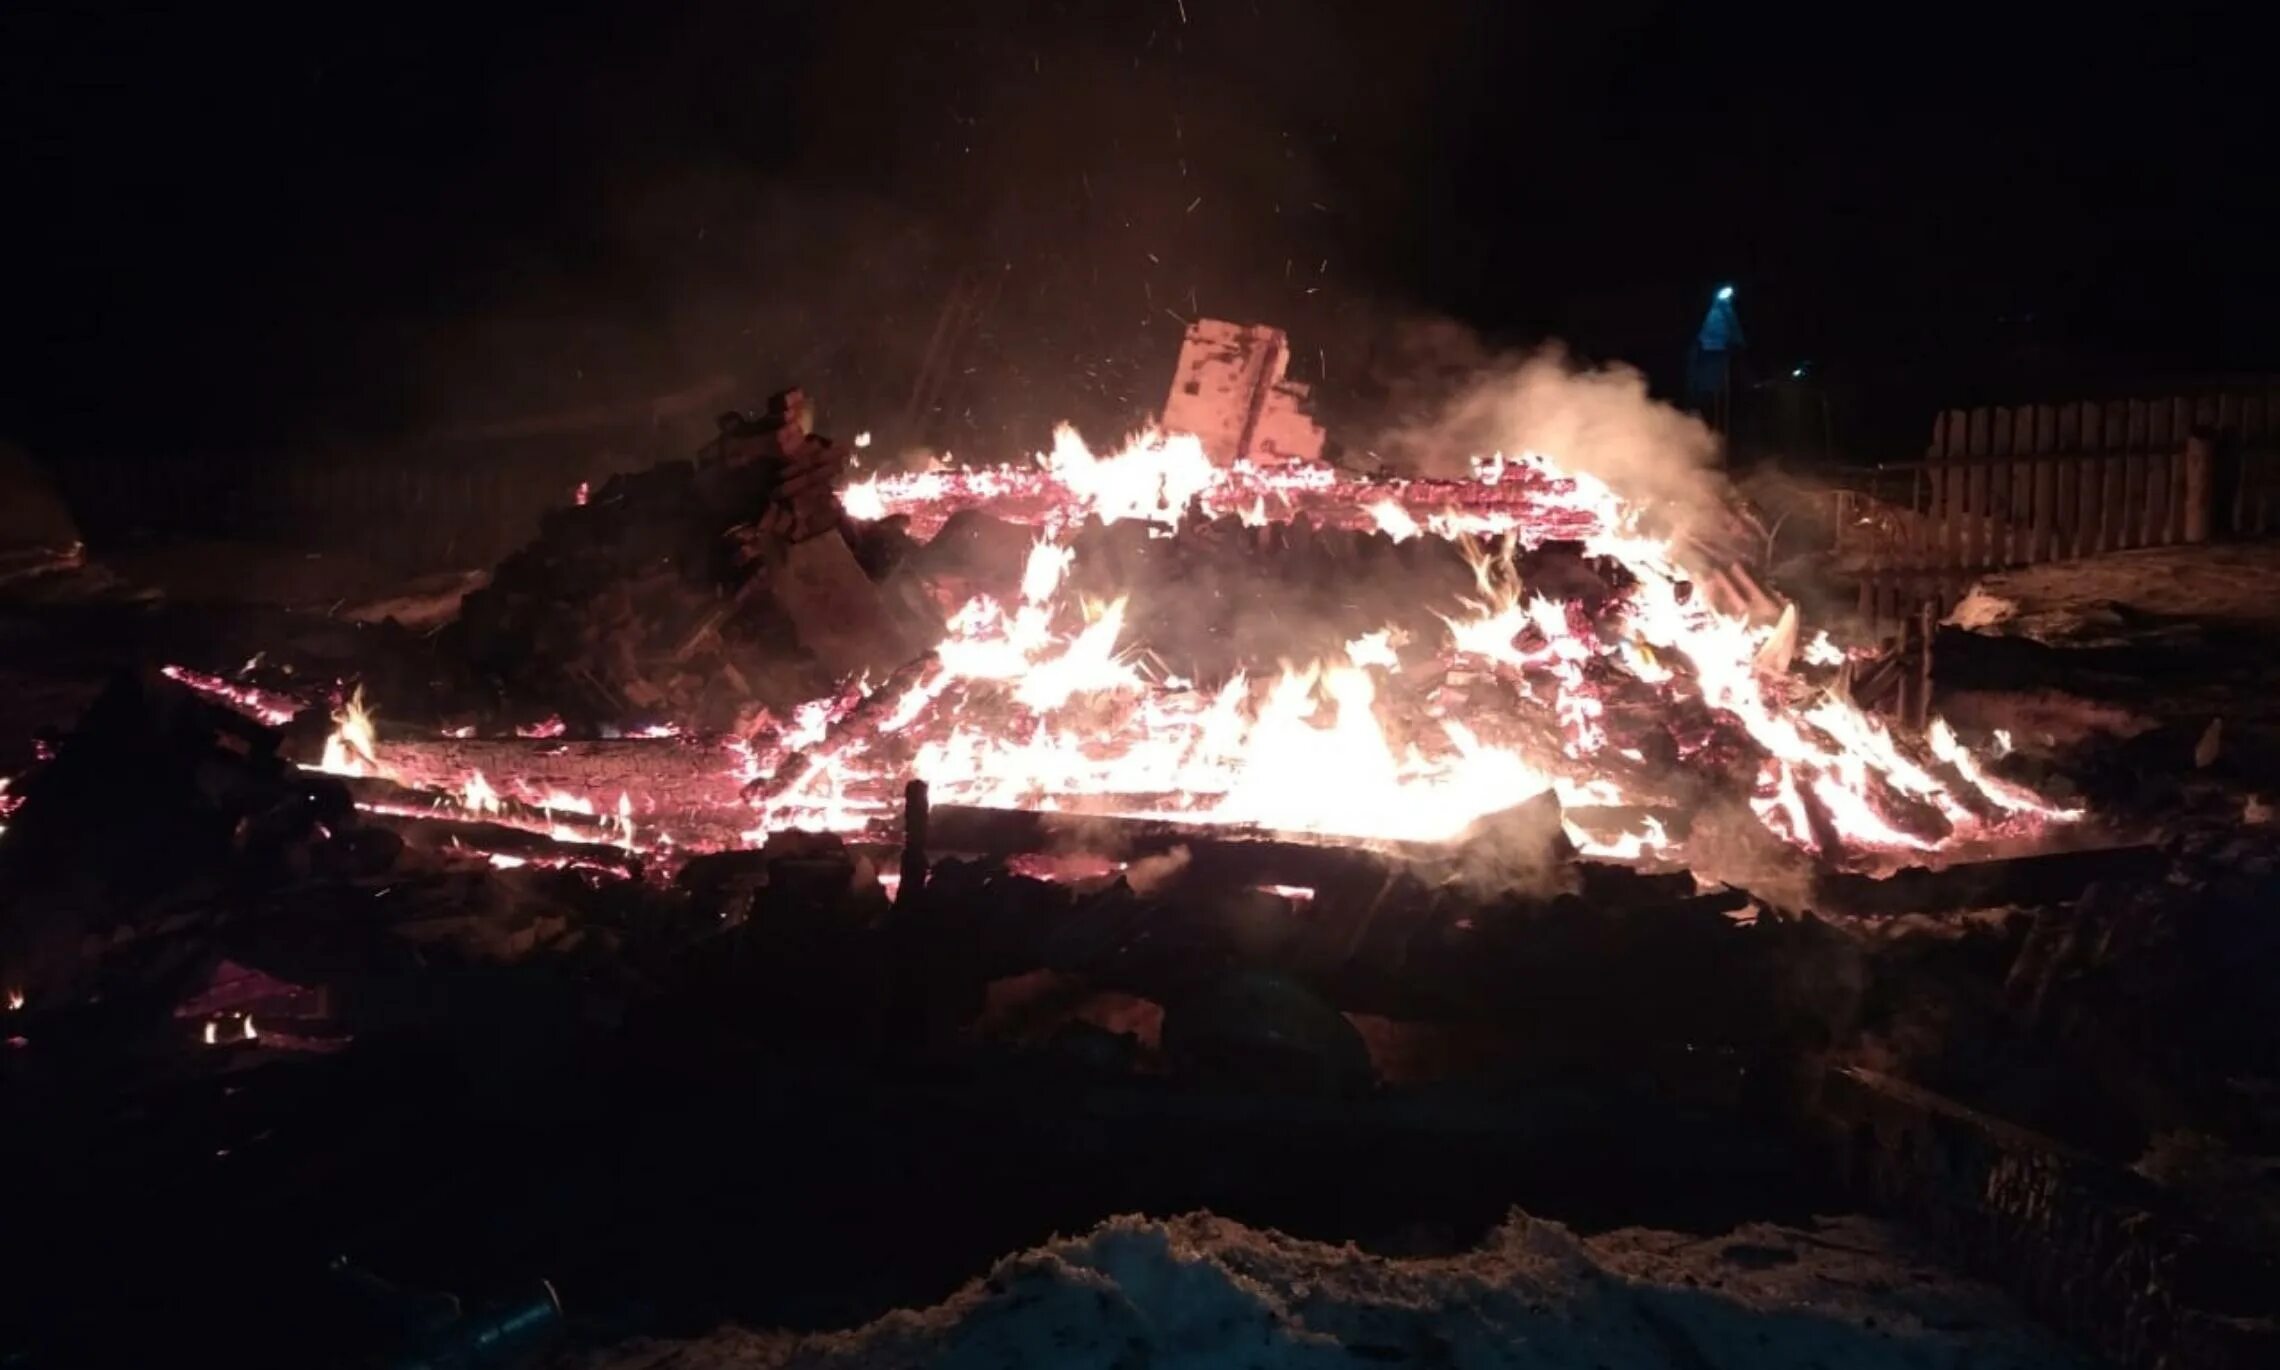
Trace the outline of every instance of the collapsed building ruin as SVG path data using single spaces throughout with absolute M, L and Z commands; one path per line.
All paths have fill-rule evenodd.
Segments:
M 0 862 L 21 1068 L 109 1052 L 169 1081 L 222 1061 L 317 1061 L 446 1027 L 525 1054 L 481 1063 L 483 1091 L 504 1090 L 549 1051 L 626 1051 L 632 1075 L 760 1072 L 795 1100 L 789 1131 L 851 1108 L 837 1072 L 779 1060 L 956 1064 L 966 1082 L 886 1110 L 895 1129 L 1001 1139 L 1005 1116 L 1050 1115 L 1028 1165 L 1055 1174 L 1185 1174 L 1203 1154 L 1256 1176 L 1366 1164 L 1335 1143 L 1350 1128 L 1423 1174 L 1486 1135 L 1483 1172 L 1510 1171 L 1554 1118 L 1593 1119 L 1586 1147 L 1635 1147 L 1643 1170 L 1698 1164 L 1754 1195 L 1737 1155 L 1774 1145 L 1780 1185 L 1809 1163 L 1912 1219 L 2078 1338 L 2130 1363 L 2255 1364 L 2272 1339 L 2254 1294 L 2271 1254 L 2188 1188 L 2145 1179 L 2122 1162 L 2150 1137 L 2264 1138 L 2270 1120 L 2233 1082 L 2270 1069 L 2274 1041 L 2244 1010 L 2277 954 L 2266 926 L 2238 915 L 2271 894 L 2274 863 L 2211 763 L 2165 829 L 2056 743 L 1936 722 L 1923 657 L 1815 632 L 1746 564 L 1689 547 L 1559 453 L 1486 453 L 1467 479 L 1359 481 L 1324 464 L 1274 329 L 1194 328 L 1159 432 L 1099 455 L 1068 433 L 1035 465 L 851 475 L 789 391 L 764 416 L 727 415 L 711 450 L 572 494 L 389 691 L 221 653 L 115 683 L 45 764 L 9 787 Z

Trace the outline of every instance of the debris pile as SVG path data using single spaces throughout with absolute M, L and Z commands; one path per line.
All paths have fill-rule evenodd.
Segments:
M 450 814 L 392 817 L 359 805 L 349 782 L 298 767 L 281 757 L 282 735 L 167 679 L 118 676 L 52 757 L 14 786 L 6 841 L 0 843 L 0 900 L 8 909 L 0 960 L 24 1006 L 15 1021 L 33 1045 L 53 1052 L 61 1039 L 147 1053 L 151 1039 L 275 1049 L 356 1033 L 359 1012 L 390 1016 L 377 986 L 395 976 L 416 980 L 445 965 L 516 965 L 549 974 L 620 979 L 639 963 L 626 941 L 655 941 L 687 926 L 677 900 L 636 879 L 641 863 L 616 847 L 560 840 Z M 299 1027 L 263 1038 L 252 1024 L 282 1014 Z M 360 995 L 329 996 L 336 978 L 363 986 Z M 69 1006 L 106 1005 L 99 1024 Z
M 468 595 L 444 647 L 477 674 L 488 719 L 523 726 L 559 716 L 584 736 L 652 719 L 717 731 L 739 730 L 758 708 L 788 709 L 856 671 L 893 666 L 916 651 L 921 620 L 892 610 L 864 572 L 844 535 L 836 493 L 847 451 L 808 430 L 808 401 L 793 389 L 776 396 L 763 416 L 723 415 L 718 439 L 697 457 L 618 476 L 544 518 L 539 538 L 498 566 L 489 586 Z

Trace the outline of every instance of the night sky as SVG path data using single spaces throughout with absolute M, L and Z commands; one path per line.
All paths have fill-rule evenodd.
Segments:
M 1732 280 L 1763 373 L 1801 363 L 1846 395 L 1863 450 L 1915 432 L 1940 400 L 2051 398 L 2124 379 L 2280 370 L 2280 268 L 2270 171 L 2275 123 L 2260 48 L 2239 15 L 2171 5 L 2135 18 L 2019 17 L 1979 8 L 1201 0 L 548 6 L 190 7 L 157 15 L 26 2 L 0 10 L 9 360 L 0 380 L 0 433 L 54 461 L 145 450 L 231 456 L 656 395 L 723 372 L 754 388 L 797 378 L 848 428 L 899 406 L 947 292 L 964 275 L 990 302 L 932 437 L 1018 451 L 1059 416 L 1111 429 L 1158 403 L 1182 320 L 1201 314 L 1280 322 L 1332 406 L 1367 406 L 1422 361 L 1417 321 L 1449 318 L 1503 347 L 1559 337 L 1588 358 L 1630 358 L 1670 385 L 1710 289 Z

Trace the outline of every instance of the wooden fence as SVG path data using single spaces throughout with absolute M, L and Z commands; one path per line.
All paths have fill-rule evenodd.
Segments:
M 1836 499 L 1836 540 L 1840 563 L 1860 578 L 1862 615 L 1883 622 L 1905 617 L 1925 597 L 1951 603 L 1977 572 L 2114 552 L 2280 532 L 2280 389 L 2154 399 L 1950 410 L 1937 416 L 1926 460 L 1855 472 Z

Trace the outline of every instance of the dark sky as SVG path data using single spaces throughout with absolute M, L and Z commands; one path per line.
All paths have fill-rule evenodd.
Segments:
M 1156 403 L 1183 318 L 1199 313 L 1281 322 L 1328 394 L 1368 390 L 1402 321 L 1445 315 L 1508 343 L 1551 337 L 1670 376 L 1710 288 L 1731 279 L 1763 366 L 1799 361 L 1896 409 L 2101 375 L 2280 370 L 2280 257 L 2269 171 L 2276 122 L 2252 24 L 2235 13 L 2173 6 L 2115 19 L 1979 8 L 1199 0 L 484 5 L 113 10 L 20 0 L 0 11 L 9 361 L 0 376 L 0 432 L 62 461 L 78 451 L 255 451 L 665 393 L 709 374 L 804 380 L 846 427 L 899 403 L 953 281 L 983 281 L 990 305 L 938 434 L 952 443 L 1019 444 L 1056 416 L 1113 425 Z

